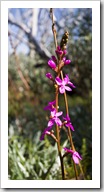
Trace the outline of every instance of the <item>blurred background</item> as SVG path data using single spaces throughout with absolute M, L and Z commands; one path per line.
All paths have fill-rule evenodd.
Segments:
M 55 90 L 50 81 L 44 76 L 48 71 L 54 74 L 48 66 L 47 63 L 51 56 L 55 54 L 55 49 L 52 31 L 52 22 L 50 16 L 49 9 L 33 9 L 13 8 L 8 10 L 8 53 L 9 57 L 8 66 L 8 139 L 8 167 L 9 179 L 16 180 L 50 180 L 48 179 L 57 180 L 61 179 L 60 165 L 57 150 L 57 146 L 53 140 L 50 137 L 46 136 L 44 141 L 40 141 L 40 136 L 42 132 L 47 126 L 48 116 L 48 112 L 44 111 L 43 109 L 49 101 L 53 101 L 55 97 Z M 60 43 L 61 37 L 67 29 L 69 33 L 69 40 L 67 46 L 67 52 L 68 50 L 67 59 L 71 59 L 71 64 L 67 66 L 62 70 L 69 75 L 71 80 L 77 88 L 71 92 L 67 92 L 69 111 L 72 123 L 76 131 L 72 135 L 75 146 L 78 152 L 82 155 L 83 159 L 81 162 L 86 179 L 88 180 L 92 179 L 92 9 L 62 9 L 54 9 L 54 16 L 57 32 L 58 43 Z M 64 158 L 66 179 L 74 179 L 73 164 L 70 155 Z M 70 145 L 67 139 L 65 132 L 61 130 L 61 142 L 64 147 L 70 148 Z M 63 110 L 65 115 L 65 108 L 63 95 L 59 96 L 60 110 Z

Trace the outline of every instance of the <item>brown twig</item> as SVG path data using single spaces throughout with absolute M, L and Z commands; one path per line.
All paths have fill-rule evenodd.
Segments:
M 17 67 L 18 73 L 19 75 L 21 80 L 25 86 L 28 91 L 30 88 L 27 81 L 24 76 L 20 67 L 19 60 L 18 56 L 17 56 L 15 47 L 14 47 L 10 33 L 10 31 L 8 34 L 10 39 L 10 43 L 13 50 L 13 53 L 15 57 Z
M 53 8 L 50 8 L 50 13 L 52 21 L 52 29 L 54 37 L 55 48 L 57 48 L 57 41 L 56 34 L 56 30 L 54 26 L 55 26 L 53 15 Z

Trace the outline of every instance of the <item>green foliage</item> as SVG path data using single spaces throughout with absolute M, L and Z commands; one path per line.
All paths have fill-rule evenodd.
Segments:
M 41 133 L 39 132 L 38 132 L 32 141 L 29 139 L 23 139 L 23 137 L 21 136 L 17 136 L 11 135 L 9 138 L 9 171 L 9 179 L 16 180 L 29 180 L 44 179 L 42 180 L 49 179 L 56 179 L 60 176 L 57 175 L 58 171 L 60 168 L 59 162 L 57 160 L 57 145 L 53 146 L 49 144 L 47 147 L 46 141 L 48 140 L 40 142 L 39 138 Z
M 8 158 L 8 162 L 9 168 L 8 166 L 9 179 L 14 180 L 60 180 L 61 178 L 60 162 L 59 161 L 57 151 L 57 145 L 52 146 L 47 137 L 44 141 L 40 142 L 39 138 L 41 133 L 37 131 L 37 133 L 32 140 L 28 138 L 23 139 L 22 135 L 15 136 L 14 133 L 14 127 L 10 126 L 9 130 L 10 130 L 8 154 L 9 154 Z M 66 158 L 64 158 L 65 171 L 66 179 L 73 179 L 75 178 L 72 160 L 71 161 L 70 155 Z M 81 150 L 83 159 L 82 164 L 84 169 L 84 173 L 86 173 L 87 166 L 89 166 L 88 160 L 87 155 L 88 157 L 87 150 L 86 141 L 87 140 L 83 139 L 82 148 Z M 91 179 L 91 175 L 89 174 L 85 174 L 86 178 L 87 179 Z M 67 145 L 68 141 L 64 141 L 63 147 Z M 79 171 L 79 167 L 77 167 L 78 169 Z

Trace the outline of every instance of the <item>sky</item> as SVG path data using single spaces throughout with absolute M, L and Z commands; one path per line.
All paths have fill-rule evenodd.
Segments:
M 51 35 L 52 33 L 51 24 L 52 24 L 50 19 L 49 18 L 49 9 L 39 9 L 39 13 L 36 16 L 38 20 L 38 22 L 37 33 L 35 37 L 39 43 L 41 39 L 44 34 L 42 34 L 43 29 L 44 25 L 44 21 L 45 23 L 45 28 L 47 23 L 46 33 L 48 31 L 49 34 L 47 35 Z M 67 13 L 68 17 L 67 20 L 68 18 L 69 26 L 73 21 L 74 17 L 71 17 L 71 14 L 76 15 L 77 15 L 78 11 L 78 9 L 63 9 L 65 8 L 57 9 L 58 8 L 54 9 L 55 19 L 56 21 L 57 19 L 59 23 L 62 28 L 63 28 L 64 24 L 65 26 L 64 21 L 64 17 Z M 12 13 L 14 18 L 17 22 L 21 22 L 22 18 L 22 14 L 25 14 L 26 12 L 32 10 L 30 9 L 17 8 L 8 9 L 10 10 L 8 11 Z M 21 53 L 28 54 L 29 50 L 29 47 L 25 44 L 22 41 L 16 49 L 17 53 L 23 52 Z M 20 30 L 14 25 L 10 25 L 10 23 L 8 29 L 14 33 L 12 34 L 17 34 L 21 36 Z M 27 16 L 24 22 L 28 25 L 29 24 L 32 17 L 29 17 Z M 45 43 L 46 47 L 47 46 L 50 44 L 50 40 L 48 36 L 48 38 L 44 40 L 46 41 L 42 43 L 44 44 Z M 80 20 L 84 13 L 84 9 L 80 9 L 80 15 L 78 16 Z M 11 54 L 13 50 L 12 51 L 10 43 L 9 41 L 8 46 L 9 54 Z M 73 32 L 77 34 L 77 27 L 75 27 L 73 30 Z M 24 38 L 23 39 L 28 42 L 26 35 L 22 37 Z M 13 42 L 14 42 L 18 40 L 12 37 Z M 78 38 L 77 35 L 73 37 L 76 39 Z M 78 25 L 77 21 L 75 21 L 77 26 Z M 40 25 L 40 21 L 41 23 L 43 25 Z M 62 33 L 63 33 L 63 29 L 62 29 Z

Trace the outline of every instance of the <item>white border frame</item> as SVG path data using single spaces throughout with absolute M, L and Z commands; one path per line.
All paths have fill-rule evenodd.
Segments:
M 53 1 L 39 1 L 1 1 L 1 188 L 57 188 L 100 188 L 100 1 Z M 92 163 L 92 180 L 55 180 L 8 180 L 8 8 L 33 8 L 31 7 L 40 8 L 69 8 L 92 8 Z

